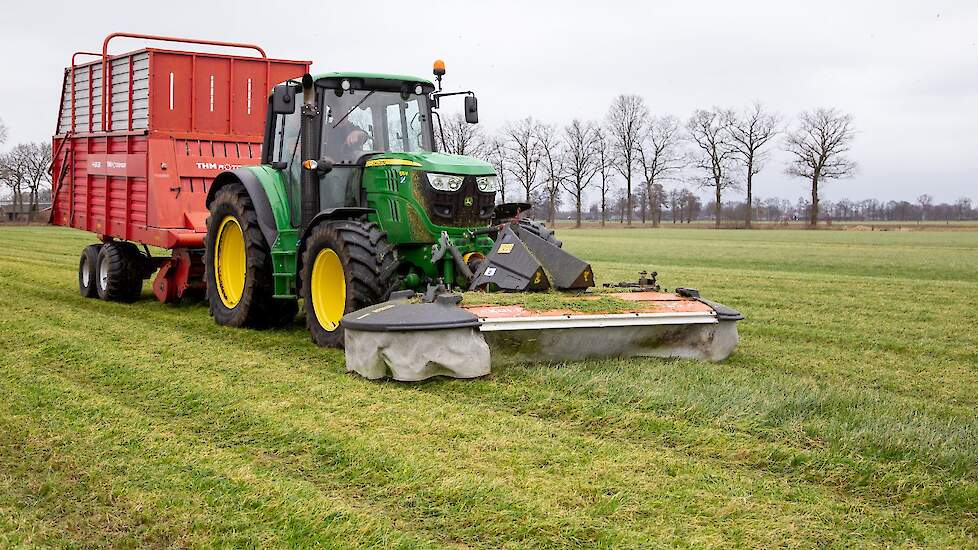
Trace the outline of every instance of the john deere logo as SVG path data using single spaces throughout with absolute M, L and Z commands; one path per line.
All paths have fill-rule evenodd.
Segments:
M 464 201 L 464 205 L 465 207 L 469 207 L 473 205 L 473 197 L 465 197 Z

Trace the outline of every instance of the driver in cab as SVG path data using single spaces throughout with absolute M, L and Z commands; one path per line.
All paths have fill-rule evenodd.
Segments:
M 355 161 L 358 154 L 363 151 L 363 147 L 369 138 L 368 133 L 347 119 L 343 121 L 335 128 L 331 128 L 326 141 L 326 157 L 336 162 L 348 162 Z

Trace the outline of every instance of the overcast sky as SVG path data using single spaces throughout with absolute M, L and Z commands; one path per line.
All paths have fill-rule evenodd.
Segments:
M 855 178 L 828 184 L 825 197 L 912 199 L 925 191 L 941 202 L 978 194 L 978 1 L 911 1 L 625 2 L 529 2 L 383 2 L 379 1 L 286 3 L 245 1 L 57 2 L 38 0 L 30 2 L 4 2 L 0 19 L 0 116 L 12 130 L 8 142 L 49 139 L 56 117 L 62 72 L 73 51 L 99 49 L 104 34 L 125 31 L 259 43 L 273 57 L 313 60 L 315 70 L 358 70 L 430 75 L 431 60 L 441 57 L 447 62 L 446 88 L 474 89 L 479 97 L 481 123 L 487 131 L 528 115 L 560 125 L 575 117 L 602 120 L 613 97 L 622 92 L 643 95 L 653 114 L 673 114 L 685 120 L 694 108 L 714 106 L 744 107 L 756 98 L 791 120 L 798 111 L 827 105 L 852 113 L 859 132 L 851 154 L 862 168 Z M 783 157 L 775 156 L 756 180 L 756 195 L 795 199 L 805 193 L 804 182 L 783 175 Z M 120 40 L 114 53 L 136 47 Z M 446 109 L 461 109 L 459 104 L 446 102 Z

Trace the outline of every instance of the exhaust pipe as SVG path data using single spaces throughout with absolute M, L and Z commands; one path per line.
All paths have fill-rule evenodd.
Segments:
M 315 101 L 314 81 L 311 75 L 307 73 L 302 76 L 303 102 L 301 110 L 300 133 L 302 137 L 301 154 L 302 165 L 301 178 L 301 225 L 306 228 L 319 211 L 320 207 L 320 189 L 319 174 L 315 168 L 310 168 L 310 162 L 314 166 L 319 157 L 317 147 L 320 128 L 318 122 L 320 113 Z

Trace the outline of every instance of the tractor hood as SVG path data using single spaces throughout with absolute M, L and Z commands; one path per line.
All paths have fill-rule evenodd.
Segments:
M 448 154 L 435 152 L 419 151 L 420 152 L 390 153 L 383 153 L 372 156 L 366 163 L 366 167 L 377 166 L 412 166 L 424 171 L 441 173 L 465 175 L 491 175 L 495 173 L 493 167 L 488 163 L 470 156 Z

